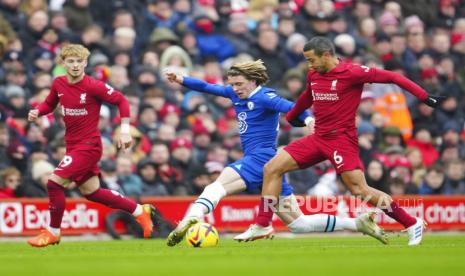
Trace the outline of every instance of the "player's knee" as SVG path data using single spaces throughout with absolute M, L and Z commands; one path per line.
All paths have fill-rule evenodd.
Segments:
M 282 173 L 279 166 L 278 166 L 273 162 L 268 162 L 264 167 L 264 174 L 271 175 L 277 175 L 282 174 Z

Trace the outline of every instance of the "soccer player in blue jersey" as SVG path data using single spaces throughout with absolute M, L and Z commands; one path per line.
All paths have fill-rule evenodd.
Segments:
M 260 191 L 263 180 L 263 167 L 276 154 L 279 114 L 288 112 L 294 107 L 293 103 L 278 96 L 275 90 L 263 86 L 268 80 L 266 68 L 261 60 L 234 64 L 227 72 L 227 86 L 209 84 L 201 80 L 182 76 L 172 71 L 166 71 L 165 76 L 168 81 L 178 83 L 190 89 L 228 98 L 232 100 L 237 116 L 239 132 L 244 152 L 244 157 L 225 168 L 215 182 L 207 186 L 199 197 L 190 208 L 183 219 L 168 237 L 167 244 L 173 246 L 180 242 L 191 225 L 200 221 L 204 215 L 212 212 L 219 202 L 224 196 L 238 193 L 244 191 Z M 308 215 L 303 215 L 293 194 L 293 189 L 283 177 L 281 197 L 279 204 L 288 208 L 278 208 L 277 214 L 292 232 L 299 233 L 341 230 L 359 231 L 372 236 L 384 243 L 388 242 L 383 231 L 373 222 L 373 214 L 365 214 L 355 219 L 351 218 L 341 218 L 326 214 Z M 314 120 L 306 110 L 291 123 L 296 126 L 308 126 L 312 128 Z M 273 230 L 271 226 L 262 230 L 260 238 L 273 236 Z

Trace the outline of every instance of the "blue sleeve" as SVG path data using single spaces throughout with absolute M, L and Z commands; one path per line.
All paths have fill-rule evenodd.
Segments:
M 183 83 L 182 85 L 192 90 L 196 90 L 197 91 L 211 94 L 228 98 L 231 98 L 231 96 L 233 92 L 231 86 L 213 85 L 201 80 L 189 77 L 184 77 Z
M 273 92 L 267 92 L 265 97 L 265 103 L 266 107 L 272 110 L 278 111 L 282 113 L 287 113 L 293 108 L 295 104 L 292 102 L 282 98 L 275 93 Z M 307 110 L 305 111 L 299 115 L 299 118 L 303 123 L 307 117 L 311 116 L 311 115 Z

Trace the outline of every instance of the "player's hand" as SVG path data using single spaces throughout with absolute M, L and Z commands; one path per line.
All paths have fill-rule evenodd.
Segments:
M 128 133 L 121 132 L 120 135 L 118 143 L 118 148 L 125 150 L 129 149 L 131 147 L 132 143 L 132 136 Z
M 181 84 L 183 83 L 183 77 L 179 74 L 178 74 L 173 71 L 169 69 L 166 69 L 164 72 L 165 77 L 168 81 L 173 82 L 175 82 Z
M 309 116 L 305 119 L 305 123 L 308 129 L 308 134 L 310 135 L 314 134 L 315 130 L 315 120 L 314 118 Z
M 37 109 L 33 109 L 29 111 L 28 116 L 28 121 L 32 122 L 38 119 L 39 115 L 39 110 Z
M 289 123 L 294 127 L 305 127 L 306 125 L 305 123 L 300 120 L 301 119 L 295 118 L 297 119 L 288 120 Z
M 447 98 L 444 96 L 431 96 L 431 95 L 427 97 L 423 102 L 427 105 L 433 108 L 434 108 L 438 107 L 441 103 L 441 102 L 445 100 Z

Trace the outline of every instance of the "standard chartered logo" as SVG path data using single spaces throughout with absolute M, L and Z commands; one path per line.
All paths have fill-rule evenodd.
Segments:
M 238 122 L 239 134 L 242 134 L 246 132 L 248 127 L 246 120 L 247 118 L 247 113 L 245 112 L 240 112 L 237 116 Z

